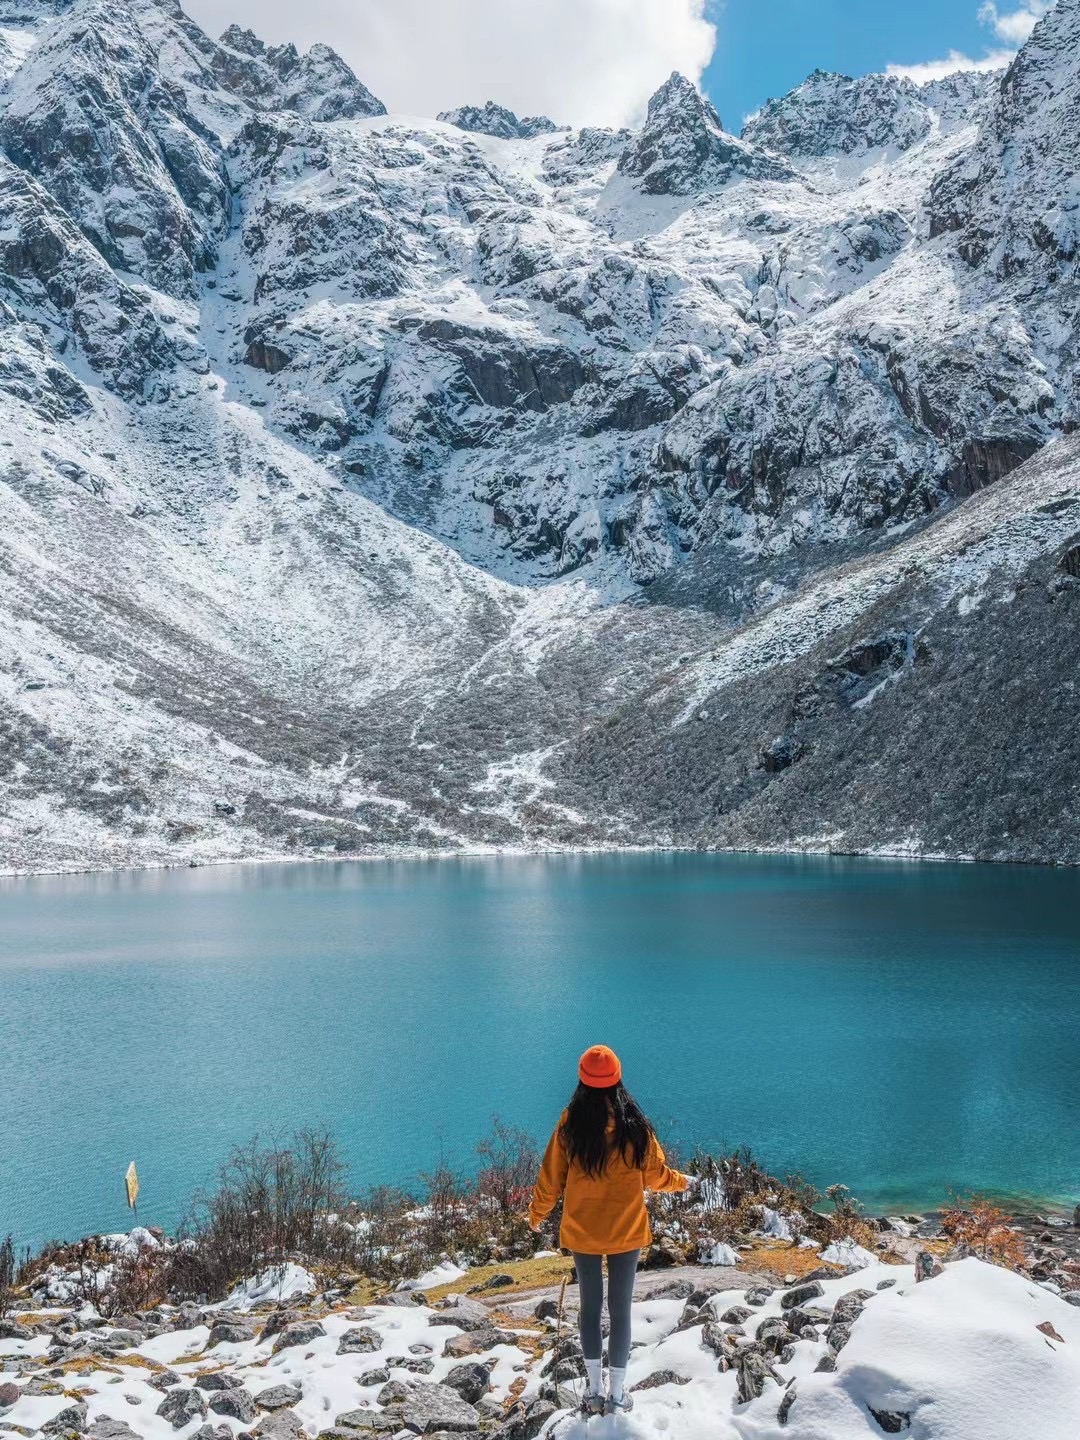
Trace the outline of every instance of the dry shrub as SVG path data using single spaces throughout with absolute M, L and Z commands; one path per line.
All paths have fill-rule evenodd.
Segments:
M 16 1271 L 15 1253 L 12 1238 L 9 1233 L 0 1244 L 0 1318 L 6 1317 L 11 1307 L 12 1296 L 15 1285 Z
M 942 1212 L 941 1231 L 962 1254 L 969 1254 L 1012 1270 L 1020 1270 L 1026 1265 L 1023 1235 L 1011 1228 L 1009 1214 L 982 1196 L 968 1196 L 966 1202 L 954 1193 L 951 1205 Z
M 476 1144 L 476 1152 L 483 1164 L 476 1183 L 477 1194 L 483 1199 L 490 1200 L 503 1218 L 517 1215 L 528 1202 L 540 1165 L 540 1158 L 534 1138 L 525 1130 L 504 1124 L 498 1116 L 493 1116 L 491 1133 Z

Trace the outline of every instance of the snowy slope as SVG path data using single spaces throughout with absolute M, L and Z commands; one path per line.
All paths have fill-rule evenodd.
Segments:
M 887 784 L 872 784 L 854 814 L 829 744 L 796 737 L 800 762 L 733 779 L 699 735 L 685 755 L 676 718 L 734 675 L 762 690 L 743 710 L 738 756 L 783 740 L 784 667 L 827 638 L 806 597 L 843 592 L 845 608 L 822 602 L 836 634 L 872 610 L 909 562 L 926 568 L 925 625 L 947 614 L 945 574 L 975 536 L 1012 576 L 1062 575 L 1049 615 L 1069 606 L 1075 456 L 1063 436 L 1077 424 L 1076 63 L 1080 0 L 1060 0 L 1005 75 L 957 76 L 922 87 L 892 77 L 815 75 L 730 135 L 715 110 L 679 75 L 659 87 L 641 131 L 564 130 L 487 103 L 432 119 L 391 115 L 329 48 L 267 47 L 248 30 L 208 38 L 171 0 L 0 0 L 0 385 L 2 868 L 517 844 L 808 843 L 1076 859 L 1056 801 L 1074 744 L 1057 732 L 1033 758 L 1031 813 L 1013 820 L 1010 761 L 975 779 L 955 760 L 956 795 L 939 814 L 916 785 L 902 817 Z M 979 629 L 970 611 L 954 641 L 1004 671 L 1023 662 L 1005 631 Z M 1039 682 L 1066 704 L 1072 635 L 1066 626 L 1039 661 Z M 1002 756 L 1031 747 L 1012 705 L 985 719 Z M 693 656 L 738 655 L 767 608 L 777 643 L 715 672 Z M 1041 490 L 1059 485 L 1063 508 L 1031 530 Z M 988 681 L 949 690 L 981 714 Z M 652 739 L 658 683 L 671 693 L 671 715 Z M 888 758 L 902 742 L 888 727 L 867 737 Z M 940 695 L 912 702 L 933 731 Z

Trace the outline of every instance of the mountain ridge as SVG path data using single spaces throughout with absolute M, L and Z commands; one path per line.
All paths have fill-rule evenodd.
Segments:
M 0 178 L 5 273 L 0 283 L 0 503 L 3 507 L 0 862 L 8 869 L 467 848 L 666 844 L 833 848 L 1074 861 L 1075 743 L 1068 731 L 1076 471 L 1075 141 L 1077 0 L 1059 0 L 1006 73 L 932 82 L 817 74 L 731 136 L 691 82 L 674 75 L 656 93 L 641 131 L 577 129 L 504 134 L 390 115 L 331 50 L 270 47 L 235 27 L 213 42 L 171 0 L 6 6 Z M 886 760 L 910 765 L 919 745 L 953 764 L 947 805 L 913 785 L 901 805 Z M 800 651 L 783 640 L 810 595 L 844 580 L 849 599 Z M 953 696 L 998 761 L 982 770 L 946 757 Z M 706 711 L 727 688 L 741 711 L 732 733 L 687 743 L 684 710 Z M 1010 671 L 1052 697 L 1034 751 L 1025 704 L 998 704 Z M 873 699 L 827 665 L 865 645 Z M 952 579 L 965 545 L 995 556 L 964 591 Z M 1031 655 L 1013 626 L 978 623 L 992 610 L 1024 615 Z M 773 660 L 747 660 L 749 633 L 772 635 Z M 692 672 L 705 688 L 693 703 L 672 698 Z M 907 588 L 890 568 L 903 561 L 923 576 Z M 789 669 L 811 665 L 790 699 Z M 1039 519 L 1044 489 L 1061 509 Z M 1016 809 L 1018 773 L 1033 799 Z

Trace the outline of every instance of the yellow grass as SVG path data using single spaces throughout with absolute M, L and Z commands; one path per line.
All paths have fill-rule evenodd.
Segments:
M 561 1284 L 562 1279 L 569 1276 L 573 1263 L 569 1256 L 556 1255 L 550 1257 L 507 1262 L 477 1267 L 458 1280 L 426 1292 L 429 1302 L 443 1298 L 448 1295 L 476 1291 L 475 1298 L 509 1297 L 519 1293 Z M 501 1273 L 514 1276 L 514 1285 L 490 1287 L 489 1281 Z

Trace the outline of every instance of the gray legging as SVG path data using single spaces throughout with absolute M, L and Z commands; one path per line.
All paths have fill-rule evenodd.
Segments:
M 607 1298 L 610 1326 L 608 1350 L 610 1368 L 625 1369 L 630 1352 L 632 1294 L 640 1250 L 633 1250 L 607 1256 Z M 601 1359 L 602 1354 L 603 1256 L 572 1252 L 579 1284 L 580 1302 L 579 1324 L 583 1356 L 587 1360 Z

